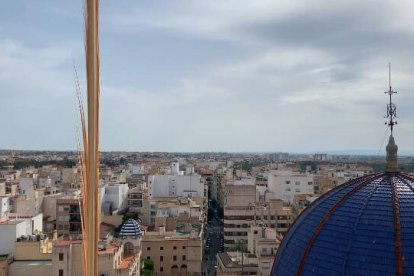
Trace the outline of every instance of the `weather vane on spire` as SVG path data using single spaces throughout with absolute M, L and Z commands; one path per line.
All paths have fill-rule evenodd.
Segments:
M 386 125 L 387 123 L 391 130 L 391 136 L 393 133 L 393 128 L 397 123 L 398 122 L 394 120 L 397 118 L 396 111 L 396 106 L 392 101 L 392 95 L 397 93 L 397 92 L 392 90 L 391 81 L 391 63 L 389 63 L 389 91 L 384 92 L 384 93 L 389 95 L 389 99 L 390 101 L 388 105 L 387 106 L 387 114 L 385 117 L 385 118 L 389 118 L 389 121 L 385 123 Z

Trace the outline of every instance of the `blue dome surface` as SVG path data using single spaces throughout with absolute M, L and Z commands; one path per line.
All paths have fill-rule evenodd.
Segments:
M 120 232 L 120 237 L 123 238 L 129 237 L 136 238 L 141 235 L 141 228 L 137 221 L 133 219 L 129 218 L 122 226 Z
M 414 275 L 414 178 L 408 174 L 398 173 L 381 173 L 358 178 L 341 185 L 322 196 L 301 213 L 284 238 L 278 250 L 272 270 L 272 275 L 284 276 L 289 275 Z

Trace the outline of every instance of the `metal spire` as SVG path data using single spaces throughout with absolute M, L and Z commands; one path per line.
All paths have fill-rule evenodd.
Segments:
M 396 105 L 392 101 L 392 95 L 398 92 L 392 90 L 391 81 L 391 63 L 389 63 L 389 91 L 384 92 L 389 95 L 389 103 L 387 106 L 387 114 L 384 118 L 389 118 L 389 121 L 385 123 L 390 127 L 391 131 L 388 144 L 386 147 L 386 162 L 387 160 L 386 168 L 386 172 L 394 173 L 399 171 L 398 166 L 397 157 L 398 147 L 395 142 L 393 135 L 393 127 L 397 124 L 396 117 Z
M 391 136 L 393 133 L 393 128 L 397 123 L 398 122 L 394 120 L 397 118 L 396 111 L 396 106 L 392 101 L 392 95 L 397 93 L 397 92 L 392 90 L 391 81 L 391 63 L 389 63 L 389 90 L 383 93 L 390 95 L 389 96 L 389 103 L 387 106 L 387 114 L 385 117 L 385 118 L 389 118 L 389 121 L 385 123 L 386 125 L 387 123 L 390 128 L 391 132 Z

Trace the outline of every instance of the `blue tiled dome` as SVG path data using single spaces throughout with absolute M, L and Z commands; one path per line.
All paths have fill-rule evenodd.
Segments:
M 277 253 L 271 275 L 285 276 L 296 275 L 414 275 L 414 178 L 406 174 L 396 172 L 370 175 L 352 180 L 332 190 L 317 200 L 300 215 L 284 238 Z
M 129 237 L 136 238 L 141 235 L 141 228 L 137 221 L 133 219 L 129 218 L 122 226 L 120 232 L 120 236 L 121 238 L 125 238 Z

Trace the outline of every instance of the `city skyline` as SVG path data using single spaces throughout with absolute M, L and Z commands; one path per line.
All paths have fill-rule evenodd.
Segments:
M 135 3 L 130 1 L 121 3 L 101 2 L 101 147 L 101 151 L 236 152 L 268 152 L 275 151 L 302 152 L 354 150 L 379 150 L 386 128 L 383 124 L 387 100 L 383 92 L 388 89 L 388 61 L 393 63 L 393 86 L 398 93 L 395 98 L 401 120 L 394 134 L 401 150 L 412 150 L 413 122 L 414 114 L 410 105 L 414 83 L 410 78 L 414 70 L 412 65 L 413 25 L 409 12 L 414 6 L 408 1 L 401 1 L 397 4 L 385 1 L 349 1 L 345 4 L 321 1 L 308 8 L 297 2 L 252 2 L 241 5 L 234 1 L 220 3 L 209 1 L 202 2 Z M 0 139 L 0 148 L 35 150 L 76 150 L 76 127 L 78 123 L 73 62 L 78 68 L 82 90 L 85 92 L 82 5 L 82 1 L 66 2 L 45 1 L 41 3 L 12 2 L 0 12 L 0 88 L 4 102 L 0 113 L 7 121 Z

